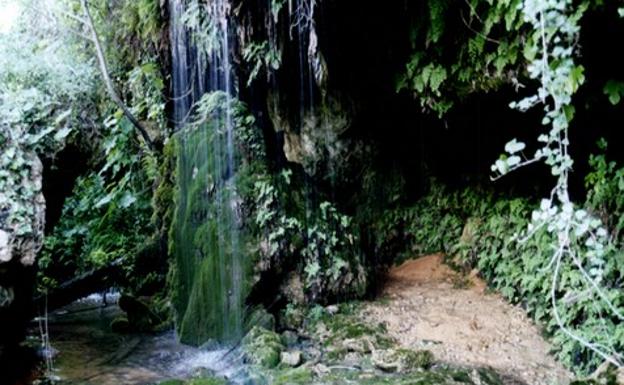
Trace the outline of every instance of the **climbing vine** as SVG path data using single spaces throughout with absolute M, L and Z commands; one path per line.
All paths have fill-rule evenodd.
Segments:
M 525 111 L 537 105 L 542 105 L 544 112 L 542 123 L 549 131 L 539 136 L 538 141 L 543 144 L 530 158 L 524 155 L 525 144 L 514 139 L 505 146 L 506 153 L 491 167 L 496 179 L 514 170 L 532 163 L 544 161 L 550 168 L 557 181 L 549 197 L 542 200 L 539 209 L 533 211 L 527 230 L 516 237 L 522 243 L 544 230 L 552 236 L 554 250 L 550 258 L 547 268 L 552 270 L 549 295 L 554 319 L 565 335 L 581 344 L 616 366 L 622 366 L 622 356 L 610 346 L 587 338 L 570 327 L 562 317 L 562 308 L 566 303 L 565 298 L 571 296 L 589 297 L 606 304 L 606 311 L 598 317 L 613 317 L 624 321 L 624 315 L 619 307 L 607 293 L 602 284 L 609 240 L 607 231 L 600 220 L 584 209 L 578 207 L 571 201 L 568 190 L 568 179 L 574 163 L 569 153 L 569 126 L 574 114 L 572 97 L 584 80 L 583 67 L 574 64 L 575 44 L 580 31 L 579 21 L 588 7 L 587 2 L 573 7 L 571 0 L 546 1 L 525 0 L 522 6 L 525 21 L 533 28 L 531 43 L 525 49 L 529 75 L 540 84 L 536 93 L 517 102 L 512 102 L 510 107 Z M 582 279 L 572 288 L 573 292 L 562 292 L 562 271 L 567 263 L 579 270 Z

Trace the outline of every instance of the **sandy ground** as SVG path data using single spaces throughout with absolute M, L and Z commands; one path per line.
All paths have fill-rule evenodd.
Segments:
M 512 306 L 497 294 L 486 294 L 484 282 L 475 277 L 468 277 L 468 285 L 458 285 L 462 278 L 442 263 L 442 255 L 430 255 L 406 262 L 402 265 L 391 270 L 381 299 L 366 305 L 362 315 L 370 322 L 384 322 L 391 336 L 397 339 L 402 346 L 417 349 L 425 348 L 431 351 L 439 362 L 465 366 L 485 366 L 493 368 L 503 376 L 506 384 L 547 385 L 569 384 L 572 375 L 567 371 L 548 354 L 550 346 L 541 336 L 539 330 L 527 317 L 522 309 Z

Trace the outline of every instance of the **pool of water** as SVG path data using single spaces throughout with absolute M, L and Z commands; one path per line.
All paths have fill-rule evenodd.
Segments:
M 107 295 L 107 305 L 103 304 L 102 296 L 89 296 L 49 315 L 48 322 L 54 375 L 60 379 L 62 384 L 115 385 L 123 384 L 128 385 L 154 384 L 167 379 L 184 379 L 199 375 L 211 374 L 226 377 L 234 383 L 241 383 L 246 376 L 240 353 L 227 347 L 197 348 L 183 345 L 179 343 L 173 331 L 156 334 L 118 334 L 111 331 L 110 322 L 123 313 L 115 303 L 116 295 Z

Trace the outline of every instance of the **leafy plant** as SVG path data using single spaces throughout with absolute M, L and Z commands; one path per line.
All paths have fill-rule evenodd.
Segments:
M 265 68 L 267 73 L 268 74 L 279 69 L 281 65 L 281 53 L 267 41 L 264 41 L 260 43 L 252 43 L 246 46 L 243 50 L 243 58 L 245 61 L 253 66 L 248 78 L 247 85 L 250 85 L 256 78 L 262 68 Z
M 531 36 L 527 36 L 520 8 L 521 0 L 509 0 L 493 2 L 488 0 L 472 0 L 456 6 L 450 6 L 449 1 L 427 1 L 426 12 L 414 22 L 411 35 L 412 45 L 414 50 L 396 84 L 397 91 L 407 90 L 412 92 L 425 111 L 431 111 L 443 116 L 459 100 L 470 94 L 499 88 L 502 84 L 512 84 L 519 87 L 519 80 L 522 70 L 522 47 Z
M 107 134 L 101 148 L 104 156 L 99 172 L 92 172 L 78 179 L 71 196 L 65 201 L 60 221 L 55 227 L 52 233 L 45 238 L 44 245 L 38 261 L 40 290 L 44 291 L 60 283 L 69 276 L 73 276 L 118 260 L 124 261 L 123 266 L 126 270 L 130 289 L 138 290 L 143 283 L 141 275 L 135 275 L 136 261 L 140 250 L 146 242 L 146 234 L 152 233 L 150 220 L 151 212 L 151 184 L 153 180 L 146 176 L 142 160 L 132 126 L 118 113 L 107 120 L 105 126 Z
M 33 263 L 42 241 L 45 203 L 42 194 L 42 164 L 40 158 L 51 157 L 64 147 L 67 138 L 80 124 L 79 116 L 82 108 L 86 111 L 91 108 L 93 85 L 93 68 L 77 54 L 55 30 L 38 30 L 42 35 L 30 32 L 24 20 L 15 31 L 0 34 L 0 239 L 0 262 L 8 262 L 14 257 L 29 265 Z

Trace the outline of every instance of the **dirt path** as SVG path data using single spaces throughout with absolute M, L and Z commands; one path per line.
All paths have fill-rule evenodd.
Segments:
M 372 302 L 365 307 L 363 314 L 370 322 L 385 322 L 390 334 L 407 348 L 428 348 L 435 356 L 437 361 L 458 365 L 473 366 L 489 366 L 504 376 L 506 384 L 548 385 L 569 383 L 571 374 L 547 354 L 551 346 L 540 336 L 539 330 L 526 316 L 523 310 L 509 304 L 498 295 L 485 293 L 485 284 L 479 279 L 471 277 L 467 288 L 457 288 L 462 281 L 450 268 L 442 263 L 442 255 L 431 255 L 407 262 L 391 270 L 381 301 Z

